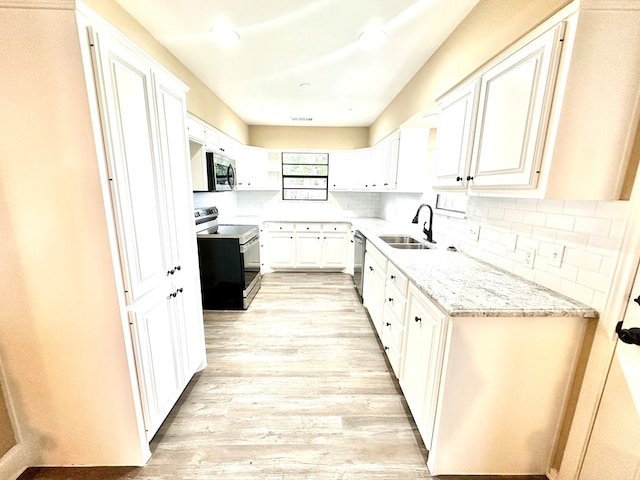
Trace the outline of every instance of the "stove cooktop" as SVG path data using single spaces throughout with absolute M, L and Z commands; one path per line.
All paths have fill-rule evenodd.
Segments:
M 241 244 L 242 244 L 247 242 L 253 238 L 259 235 L 259 229 L 257 225 L 218 225 L 218 226 L 199 231 L 197 233 L 197 238 L 238 238 Z

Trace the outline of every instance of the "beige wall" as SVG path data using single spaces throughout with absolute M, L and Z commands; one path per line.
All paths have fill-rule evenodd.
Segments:
M 278 149 L 302 148 L 307 149 L 323 148 L 328 149 L 351 149 L 367 147 L 369 140 L 369 129 L 365 127 L 297 127 L 275 126 L 249 126 L 249 143 L 255 146 Z
M 86 4 L 94 10 L 189 86 L 190 90 L 187 94 L 187 107 L 189 112 L 244 144 L 248 142 L 248 125 L 190 71 L 181 63 L 145 29 L 132 17 L 113 0 L 83 0 Z
M 435 100 L 463 80 L 488 61 L 561 8 L 569 3 L 569 0 L 481 0 L 460 25 L 425 64 L 371 126 L 370 131 L 370 143 L 374 144 L 415 116 L 438 111 Z

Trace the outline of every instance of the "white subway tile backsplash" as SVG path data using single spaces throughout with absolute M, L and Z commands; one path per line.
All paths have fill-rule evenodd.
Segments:
M 567 264 L 592 271 L 597 272 L 599 271 L 602 260 L 602 256 L 598 254 L 572 249 L 568 249 L 565 253 L 563 260 Z
M 588 243 L 589 236 L 585 234 L 578 233 L 572 232 L 558 231 L 556 238 L 558 243 L 562 244 L 576 248 L 580 248 L 585 249 Z
M 595 291 L 606 293 L 610 287 L 610 283 L 607 276 L 603 274 L 583 269 L 580 269 L 578 274 L 577 281 L 578 284 L 588 287 Z
M 580 284 L 563 280 L 559 291 L 561 293 L 586 304 L 592 306 L 597 309 L 601 309 L 603 306 L 597 306 L 593 304 L 594 296 L 594 290 Z
M 563 213 L 570 215 L 577 216 L 593 217 L 595 215 L 598 202 L 592 201 L 581 201 L 569 200 L 564 202 Z
M 544 226 L 546 223 L 547 214 L 541 212 L 529 211 L 525 211 L 523 217 L 523 222 L 530 225 L 535 226 Z
M 628 214 L 629 208 L 629 202 L 625 201 L 617 201 L 613 202 L 597 202 L 597 204 L 594 215 L 600 218 L 606 218 L 616 220 L 624 220 Z
M 518 210 L 510 208 L 506 209 L 505 208 L 504 219 L 506 221 L 507 221 L 515 223 L 523 223 L 524 216 L 524 212 L 522 210 Z
M 513 198 L 469 197 L 467 219 L 454 219 L 434 225 L 434 229 L 457 239 L 459 248 L 463 252 L 588 304 L 597 309 L 603 309 L 606 299 L 606 290 L 612 279 L 624 232 L 629 202 L 562 201 Z M 523 265 L 524 248 L 534 248 L 536 252 L 533 270 Z M 550 263 L 557 244 L 564 247 L 564 256 L 559 268 Z M 481 224 L 480 241 L 471 240 L 468 235 L 468 224 Z M 516 252 L 507 250 L 512 238 L 506 235 L 516 236 Z
M 539 212 L 550 213 L 562 213 L 564 206 L 564 201 L 560 200 L 547 200 L 543 201 L 539 201 L 538 204 L 537 209 Z
M 536 211 L 538 207 L 538 200 L 534 199 L 523 198 L 519 198 L 517 199 L 516 200 L 516 204 L 517 208 L 522 210 L 525 211 Z
M 560 230 L 572 231 L 575 223 L 575 216 L 563 214 L 548 214 L 546 220 L 545 226 L 549 228 Z
M 611 219 L 588 217 L 582 217 L 580 216 L 575 219 L 574 231 L 580 233 L 584 233 L 592 235 L 608 236 L 611 228 L 612 223 Z
M 531 237 L 543 241 L 555 241 L 557 237 L 557 231 L 556 229 L 538 226 L 533 226 Z

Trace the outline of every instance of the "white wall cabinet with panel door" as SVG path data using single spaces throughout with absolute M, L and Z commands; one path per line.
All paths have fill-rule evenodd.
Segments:
M 402 128 L 399 132 L 396 191 L 401 192 L 423 192 L 427 190 L 432 181 L 428 171 L 430 163 L 429 154 L 429 139 L 430 129 L 424 128 Z
M 480 82 L 479 104 L 475 128 L 472 162 L 469 172 L 471 192 L 487 187 L 516 188 L 533 188 L 537 186 L 549 115 L 564 31 L 564 22 L 542 35 L 482 74 Z
M 128 312 L 133 337 L 136 360 L 136 375 L 139 384 L 147 441 L 153 436 L 195 371 L 206 365 L 202 312 L 199 293 L 197 254 L 193 225 L 184 85 L 133 48 L 111 35 L 92 29 L 91 36 L 95 55 L 100 112 L 105 130 L 105 142 L 111 178 L 113 202 Z
M 347 191 L 354 188 L 354 178 L 357 174 L 357 165 L 353 157 L 353 151 L 349 150 L 331 150 L 329 153 L 329 191 Z
M 622 0 L 613 8 L 603 7 L 605 2 L 572 2 L 474 74 L 472 82 L 480 82 L 478 112 L 469 135 L 462 135 L 463 141 L 455 141 L 461 136 L 465 87 L 454 90 L 439 102 L 441 109 L 438 128 L 438 147 L 434 188 L 439 190 L 455 189 L 481 195 L 560 199 L 597 200 L 619 200 L 624 189 L 637 128 L 637 93 L 640 86 L 640 32 L 637 27 L 637 18 L 640 12 L 637 2 Z M 469 137 L 473 140 L 472 163 L 463 168 L 463 161 L 455 163 L 459 153 L 468 151 L 465 143 Z
M 478 81 L 474 80 L 454 90 L 438 101 L 439 109 L 438 124 L 436 144 L 436 160 L 433 184 L 434 188 L 445 190 L 455 190 L 464 191 L 467 187 L 467 178 L 471 162 L 474 126 L 476 116 L 478 99 Z

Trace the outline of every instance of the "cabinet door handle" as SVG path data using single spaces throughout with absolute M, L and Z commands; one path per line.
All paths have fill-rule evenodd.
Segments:
M 389 350 L 389 347 L 388 346 L 384 346 L 384 350 L 387 351 Z
M 463 177 L 457 176 L 456 179 L 456 181 L 462 181 L 463 179 Z
M 388 298 L 388 302 L 393 302 L 393 298 Z
M 389 327 L 391 326 L 391 323 L 386 322 L 386 326 Z
M 395 280 L 396 278 L 396 276 L 395 275 L 391 275 L 390 278 L 391 280 Z
M 467 176 L 466 179 L 467 181 L 471 181 L 475 178 L 472 176 Z
M 421 322 L 422 319 L 420 317 L 416 316 L 415 316 L 414 320 L 416 321 L 414 322 Z
M 375 269 L 371 266 L 369 266 L 370 271 L 373 271 Z

